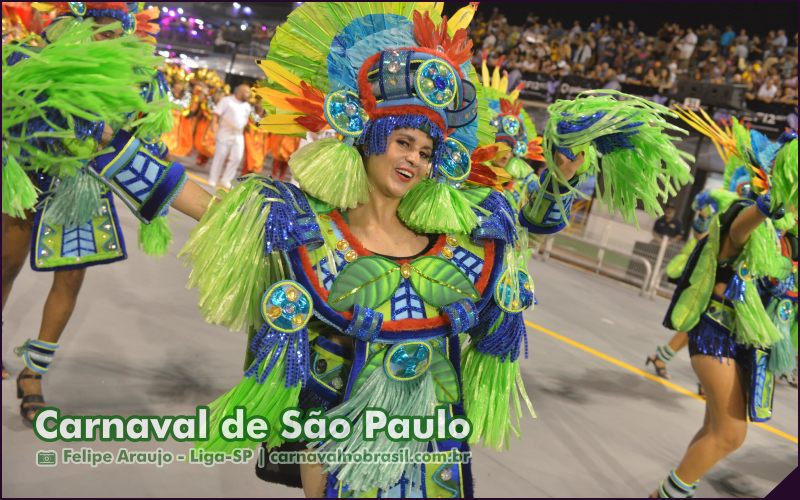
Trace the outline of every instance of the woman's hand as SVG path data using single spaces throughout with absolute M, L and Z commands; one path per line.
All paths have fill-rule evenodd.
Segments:
M 103 122 L 103 129 L 100 144 L 101 148 L 106 146 L 113 138 L 115 134 L 115 132 L 107 122 Z
M 556 165 L 564 179 L 568 181 L 572 179 L 580 168 L 583 166 L 585 159 L 583 151 L 577 155 L 575 160 L 570 160 L 566 156 L 559 152 L 556 152 L 555 159 Z

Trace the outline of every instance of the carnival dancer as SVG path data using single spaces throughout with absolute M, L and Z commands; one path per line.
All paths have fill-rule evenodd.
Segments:
M 230 451 L 249 442 L 227 442 L 216 430 L 216 424 L 239 408 L 266 419 L 274 431 L 266 438 L 269 449 L 282 445 L 280 417 L 285 408 L 327 408 L 326 418 L 345 417 L 356 424 L 352 433 L 341 440 L 322 439 L 305 445 L 326 452 L 368 453 L 378 451 L 468 451 L 467 441 L 426 438 L 399 443 L 382 433 L 372 442 L 361 437 L 362 419 L 368 409 L 380 408 L 389 416 L 430 418 L 439 405 L 449 422 L 466 414 L 473 430 L 468 442 L 503 448 L 518 431 L 523 404 L 533 412 L 523 386 L 518 360 L 526 330 L 521 312 L 533 303 L 532 282 L 509 252 L 517 240 L 516 221 L 547 231 L 565 225 L 564 195 L 577 171 L 598 169 L 597 150 L 605 153 L 602 169 L 616 190 L 605 197 L 616 208 L 631 216 L 639 200 L 649 209 L 659 208 L 654 200 L 690 178 L 688 166 L 663 128 L 669 128 L 661 115 L 666 110 L 620 95 L 584 95 L 576 102 L 559 102 L 549 140 L 551 169 L 529 204 L 534 210 L 517 213 L 501 193 L 487 187 L 464 187 L 478 135 L 492 133 L 487 113 L 479 113 L 466 31 L 474 7 L 462 8 L 449 23 L 441 18 L 441 4 L 306 3 L 293 11 L 272 40 L 269 55 L 260 64 L 267 76 L 266 85 L 254 90 L 278 111 L 263 118 L 259 124 L 273 134 L 298 136 L 333 128 L 340 136 L 311 142 L 290 157 L 290 167 L 299 187 L 253 175 L 235 187 L 207 211 L 181 253 L 193 267 L 189 284 L 199 288 L 201 309 L 207 321 L 250 331 L 250 354 L 242 382 L 210 404 L 212 436 L 197 446 L 214 451 Z M 432 464 L 416 460 L 411 463 L 301 465 L 302 484 L 308 496 L 473 496 L 471 465 L 459 462 Z M 636 181 L 652 184 L 655 178 L 665 181 L 657 188 L 643 189 Z M 472 339 L 462 354 L 463 338 Z
M 715 190 L 705 190 L 697 194 L 692 204 L 695 215 L 692 222 L 692 233 L 690 238 L 680 251 L 666 266 L 665 273 L 669 280 L 677 284 L 686 267 L 689 257 L 699 241 L 703 239 L 707 234 L 710 223 L 714 216 L 726 210 L 732 202 L 737 199 L 737 195 L 725 189 L 717 189 Z M 657 346 L 655 353 L 651 354 L 646 360 L 645 366 L 653 365 L 656 375 L 666 379 L 670 378 L 667 368 L 667 363 L 672 360 L 676 353 L 688 345 L 688 337 L 686 332 L 676 332 L 666 344 Z M 698 386 L 698 393 L 702 396 L 702 390 Z
M 791 373 L 796 361 L 796 352 L 792 340 L 792 328 L 796 329 L 796 295 L 793 303 L 789 291 L 796 290 L 796 257 L 783 256 L 776 227 L 796 233 L 796 221 L 791 214 L 784 215 L 784 206 L 797 210 L 797 138 L 795 133 L 784 133 L 776 144 L 756 131 L 749 132 L 734 119 L 730 132 L 723 130 L 702 112 L 702 117 L 683 109 L 680 114 L 691 125 L 733 155 L 744 161 L 743 165 L 726 167 L 726 178 L 743 196 L 712 220 L 707 236 L 697 244 L 674 296 L 664 322 L 667 328 L 687 332 L 692 365 L 706 395 L 706 414 L 702 428 L 694 437 L 678 466 L 670 472 L 650 497 L 690 497 L 696 492 L 699 480 L 718 462 L 736 450 L 744 441 L 748 421 L 767 421 L 772 415 L 774 374 Z
M 158 60 L 152 55 L 153 46 L 133 36 L 148 39 L 155 30 L 148 21 L 158 16 L 154 10 L 140 12 L 122 2 L 39 4 L 39 8 L 52 10 L 57 16 L 41 35 L 47 44 L 40 49 L 18 44 L 3 47 L 3 306 L 31 247 L 31 267 L 37 271 L 54 271 L 54 281 L 46 301 L 39 335 L 16 350 L 27 365 L 16 380 L 23 418 L 30 423 L 38 409 L 45 406 L 40 383 L 59 347 L 59 340 L 75 306 L 86 267 L 126 259 L 126 250 L 110 191 L 115 191 L 127 205 L 136 210 L 144 224 L 140 230 L 140 244 L 148 254 L 164 253 L 171 237 L 162 216 L 187 181 L 182 166 L 163 161 L 166 152 L 158 138 L 170 124 L 165 85 L 154 69 Z M 198 208 L 187 205 L 184 209 L 199 218 Z M 93 80 L 104 83 L 87 87 Z M 190 195 L 202 197 L 190 188 Z

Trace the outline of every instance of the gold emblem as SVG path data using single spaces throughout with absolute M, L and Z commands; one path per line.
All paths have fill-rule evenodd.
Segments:
M 268 315 L 272 318 L 275 319 L 281 316 L 283 310 L 279 307 L 274 305 L 270 307 Z
M 354 250 L 351 250 L 346 253 L 344 257 L 347 262 L 352 262 L 357 259 L 358 255 Z
M 292 323 L 296 326 L 298 326 L 302 325 L 305 319 L 303 315 L 301 314 L 296 314 L 292 319 Z
M 458 242 L 457 239 L 451 236 L 448 236 L 446 239 L 446 243 L 452 247 L 456 247 L 458 246 Z
M 294 288 L 289 287 L 286 291 L 286 297 L 288 301 L 292 302 L 296 301 L 299 297 L 299 292 Z
M 336 247 L 339 251 L 343 251 L 347 249 L 349 247 L 349 243 L 347 242 L 348 241 L 343 239 L 338 241 L 337 240 Z
M 453 250 L 449 247 L 445 247 L 442 249 L 442 253 L 445 258 L 450 259 L 453 257 Z
M 403 278 L 407 279 L 411 276 L 412 269 L 411 265 L 409 263 L 405 263 L 401 266 L 400 271 Z

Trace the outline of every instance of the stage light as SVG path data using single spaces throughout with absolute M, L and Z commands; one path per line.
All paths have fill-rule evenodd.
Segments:
M 184 14 L 184 10 L 182 8 L 178 8 L 177 10 L 178 14 Z

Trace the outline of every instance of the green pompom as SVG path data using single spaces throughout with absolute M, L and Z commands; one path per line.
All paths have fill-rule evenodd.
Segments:
M 398 216 L 406 226 L 419 233 L 448 233 L 469 234 L 476 227 L 478 220 L 468 201 L 462 192 L 444 182 L 438 182 L 432 179 L 425 179 L 412 188 L 402 199 L 397 211 Z
M 341 210 L 347 210 L 369 201 L 369 185 L 362 157 L 357 149 L 334 138 L 328 138 L 312 142 L 301 148 L 292 155 L 288 162 L 294 177 L 305 192 L 318 199 Z
M 158 216 L 149 223 L 140 222 L 139 229 L 139 247 L 143 250 L 145 254 L 152 256 L 160 256 L 165 255 L 172 241 L 172 233 L 165 216 Z
M 3 157 L 5 161 L 2 168 L 2 211 L 12 217 L 19 218 L 23 218 L 25 210 L 30 210 L 35 206 L 38 196 L 38 192 L 28 176 L 13 156 Z

